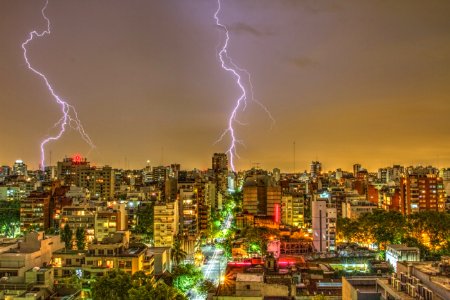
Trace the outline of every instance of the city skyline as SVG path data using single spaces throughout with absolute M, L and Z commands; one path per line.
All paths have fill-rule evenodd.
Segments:
M 235 60 L 252 73 L 256 98 L 269 108 L 276 121 L 274 127 L 262 108 L 250 103 L 240 120 L 249 124 L 237 127 L 247 146 L 237 148 L 242 158 L 236 162 L 237 169 L 250 169 L 256 161 L 265 169 L 276 167 L 292 172 L 294 163 L 293 142 L 296 142 L 295 171 L 308 170 L 311 160 L 321 160 L 325 170 L 346 169 L 359 162 L 369 170 L 394 164 L 448 166 L 450 162 L 450 118 L 449 83 L 450 75 L 448 3 L 437 1 L 424 4 L 419 1 L 389 3 L 346 1 L 338 5 L 321 2 L 300 2 L 283 0 L 278 2 L 264 1 L 224 1 L 221 18 L 231 32 L 230 52 Z M 214 24 L 215 1 L 169 1 L 149 3 L 109 1 L 86 2 L 50 1 L 47 13 L 52 22 L 52 34 L 30 45 L 29 55 L 38 68 L 47 74 L 58 93 L 78 108 L 79 118 L 97 146 L 93 151 L 72 131 L 45 149 L 53 155 L 53 162 L 78 152 L 97 164 L 142 168 L 148 159 L 155 165 L 177 162 L 187 168 L 209 168 L 211 153 L 227 151 L 227 142 L 214 144 L 224 129 L 238 91 L 233 80 L 218 65 L 216 47 L 223 39 Z M 52 129 L 58 111 L 40 79 L 26 69 L 20 46 L 30 31 L 45 26 L 40 11 L 44 2 L 15 1 L 0 3 L 0 31 L 4 40 L 0 46 L 0 102 L 5 126 L 0 135 L 4 145 L 0 150 L 1 164 L 11 164 L 21 157 L 32 169 L 37 168 L 39 157 L 39 143 Z

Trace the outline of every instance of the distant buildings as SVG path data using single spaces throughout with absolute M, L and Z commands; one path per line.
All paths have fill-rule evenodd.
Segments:
M 321 174 L 322 170 L 322 166 L 321 162 L 317 161 L 312 161 L 310 165 L 310 175 L 312 178 L 316 178 L 317 177 Z
M 12 173 L 12 175 L 20 176 L 24 176 L 26 177 L 28 175 L 27 170 L 27 165 L 21 160 L 16 160 L 13 166 Z
M 79 156 L 76 156 L 72 158 L 65 158 L 62 162 L 58 162 L 57 167 L 57 175 L 58 179 L 63 181 L 67 185 L 73 184 L 79 187 L 88 189 L 91 193 L 92 197 L 103 200 L 114 199 L 115 177 L 114 171 L 110 166 L 105 166 L 101 168 L 91 167 L 88 161 L 84 157 L 84 159 Z

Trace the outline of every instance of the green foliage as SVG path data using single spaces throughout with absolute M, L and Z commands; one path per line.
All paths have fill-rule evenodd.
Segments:
M 205 299 L 208 293 L 209 292 L 215 290 L 216 286 L 215 285 L 211 280 L 205 279 L 200 282 L 197 288 L 199 294 L 205 297 Z
M 196 267 L 192 264 L 181 264 L 176 266 L 173 271 L 169 277 L 165 278 L 165 282 L 167 285 L 176 287 L 179 290 L 184 293 L 195 287 L 199 284 L 203 277 L 200 269 Z
M 264 227 L 255 227 L 251 226 L 244 229 L 242 235 L 246 240 L 247 246 L 250 252 L 257 252 L 259 255 L 264 256 L 267 254 L 267 243 L 270 239 L 271 236 L 279 236 L 279 231 L 277 230 Z
M 73 233 L 68 224 L 66 224 L 61 232 L 61 240 L 64 242 L 66 251 L 67 250 L 72 249 L 72 241 Z
M 120 300 L 145 300 L 149 299 L 162 300 L 188 300 L 180 291 L 173 287 L 169 286 L 163 282 L 159 282 L 154 286 L 152 276 L 148 276 L 142 271 L 138 271 L 131 276 L 128 274 L 120 270 L 114 270 L 99 278 L 93 283 L 92 288 L 93 300 L 101 300 L 105 299 Z
M 387 244 L 396 244 L 400 243 L 401 239 L 406 233 L 406 220 L 403 215 L 398 212 L 392 211 L 376 210 L 369 214 L 365 214 L 362 216 L 370 226 L 370 230 L 374 237 L 375 241 L 379 246 L 383 244 L 383 250 Z
M 232 239 L 233 238 L 229 237 L 227 238 L 226 238 L 217 243 L 216 242 L 216 247 L 224 251 L 224 256 L 225 256 L 229 259 L 231 259 L 232 255 Z
M 12 201 L 0 201 L 0 235 L 14 238 L 20 227 L 20 200 L 14 200 Z
M 392 211 L 376 210 L 371 213 L 363 214 L 359 218 L 354 220 L 338 218 L 337 231 L 339 239 L 362 244 L 369 244 L 374 243 L 378 245 L 380 249 L 385 249 L 387 244 L 397 244 L 402 243 L 419 248 L 423 257 L 442 255 L 446 255 L 450 254 L 450 214 L 442 212 L 430 211 L 421 212 L 405 217 L 399 213 Z
M 430 248 L 435 251 L 441 249 L 445 249 L 449 247 L 450 239 L 450 213 L 441 213 L 434 211 L 426 211 L 418 213 L 409 216 L 409 222 L 408 226 L 412 236 L 420 241 L 425 239 L 425 235 L 429 240 Z
M 174 244 L 173 243 L 171 254 L 172 252 L 172 259 L 176 265 L 178 265 L 186 258 L 187 254 L 182 248 L 181 241 L 181 237 L 179 236 L 178 235 L 175 239 Z
M 137 223 L 133 231 L 133 233 L 145 235 L 148 240 L 151 240 L 153 237 L 154 214 L 154 204 L 152 201 L 151 203 L 147 203 L 144 205 L 140 205 L 137 211 L 136 215 L 137 219 Z
M 187 298 L 175 288 L 171 287 L 167 285 L 163 282 L 158 282 L 154 288 L 151 284 L 147 284 L 143 286 L 135 287 L 131 288 L 128 293 L 130 300 L 146 300 L 150 299 L 155 300 L 187 300 Z
M 86 240 L 85 229 L 80 227 L 78 228 L 77 228 L 75 236 L 76 236 L 76 241 L 77 249 L 80 250 L 84 250 L 86 246 Z
M 102 300 L 106 299 L 113 300 L 129 300 L 128 292 L 132 287 L 131 276 L 123 271 L 121 270 L 113 270 L 115 271 L 107 272 L 105 275 L 98 278 L 96 280 L 92 285 L 92 292 L 93 300 Z

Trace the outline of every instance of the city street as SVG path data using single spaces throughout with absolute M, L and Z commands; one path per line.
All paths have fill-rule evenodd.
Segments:
M 205 278 L 210 280 L 216 284 L 220 283 L 219 282 L 219 278 L 223 275 L 226 268 L 227 260 L 224 256 L 223 250 L 219 249 L 212 245 L 208 245 L 204 247 L 203 246 L 202 251 L 205 257 L 205 261 L 201 268 Z
M 218 285 L 220 278 L 224 275 L 226 268 L 228 262 L 223 250 L 218 248 L 214 245 L 206 245 L 202 247 L 202 252 L 205 258 L 205 259 L 201 267 L 201 270 L 203 274 L 205 279 L 208 279 Z M 222 230 L 228 230 L 231 226 L 231 224 L 234 216 L 230 213 L 225 220 L 222 225 Z M 189 298 L 193 300 L 202 300 L 205 298 L 199 295 L 194 292 L 193 291 Z

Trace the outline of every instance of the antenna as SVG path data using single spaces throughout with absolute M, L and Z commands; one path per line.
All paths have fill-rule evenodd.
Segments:
M 296 143 L 294 140 L 293 145 L 293 172 L 295 175 L 296 165 Z

